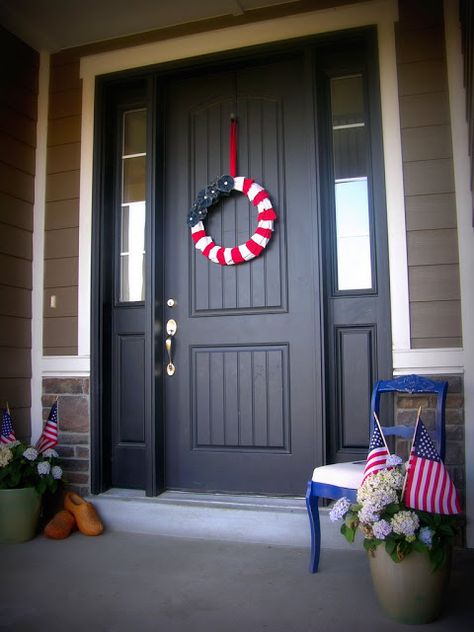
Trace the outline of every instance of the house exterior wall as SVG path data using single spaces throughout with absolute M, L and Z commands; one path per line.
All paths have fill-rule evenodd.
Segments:
M 411 349 L 447 349 L 461 346 L 460 303 L 456 216 L 452 159 L 451 135 L 445 55 L 442 4 L 439 0 L 400 0 L 397 30 L 397 57 L 399 84 L 399 98 L 408 253 L 411 336 Z M 64 51 L 52 56 L 48 145 L 48 185 L 46 217 L 44 343 L 44 355 L 65 355 L 77 353 L 77 299 L 78 219 L 80 131 L 81 112 L 79 62 L 82 57 L 114 48 L 114 42 L 107 42 L 76 50 Z M 52 383 L 50 376 L 43 379 L 43 403 L 47 411 L 52 396 L 58 394 L 70 408 L 64 430 L 63 455 L 70 460 L 71 483 L 84 490 L 90 484 L 87 463 L 89 422 L 88 391 L 78 391 L 73 378 L 64 375 Z M 463 490 L 465 474 L 463 386 L 463 376 L 443 375 L 438 371 L 435 379 L 449 378 L 450 384 L 448 403 L 448 465 L 458 486 Z M 397 405 L 397 418 L 401 421 L 407 416 L 413 403 L 401 399 Z M 115 43 L 118 50 L 139 43 L 133 38 Z M 49 308 L 51 293 L 57 297 L 57 308 Z M 80 421 L 80 431 L 74 430 L 74 414 Z
M 400 19 L 397 28 L 397 53 L 407 235 L 411 339 L 411 348 L 450 348 L 462 346 L 456 215 L 442 5 L 441 0 L 399 0 Z M 51 57 L 51 65 L 45 255 L 44 355 L 73 355 L 77 353 L 77 308 L 79 212 L 79 176 L 81 117 L 81 81 L 79 75 L 79 58 L 107 49 L 113 50 L 114 42 L 104 42 L 85 47 L 63 51 Z M 127 41 L 121 40 L 116 43 L 117 47 L 136 44 L 136 37 Z M 56 296 L 56 308 L 50 308 L 52 295 Z
M 397 30 L 398 73 L 407 235 L 411 336 L 411 348 L 462 347 L 457 232 L 453 166 L 442 1 L 399 1 L 400 18 Z
M 0 357 L 0 405 L 5 406 L 4 400 L 8 401 L 14 422 L 14 427 L 17 438 L 29 438 L 31 432 L 30 421 L 31 391 L 31 303 L 32 281 L 32 246 L 38 77 L 39 56 L 37 52 L 0 27 L 0 56 L 2 60 L 15 60 L 15 64 L 1 63 L 0 74 L 2 89 L 0 93 Z

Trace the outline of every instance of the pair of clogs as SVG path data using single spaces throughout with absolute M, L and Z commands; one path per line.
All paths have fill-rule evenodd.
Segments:
M 43 533 L 48 537 L 54 539 L 63 539 L 69 536 L 76 526 L 82 534 L 90 536 L 96 536 L 101 534 L 104 529 L 103 525 L 96 511 L 91 503 L 86 501 L 79 495 L 73 492 L 67 492 L 64 501 L 64 508 L 57 513 L 46 526 Z

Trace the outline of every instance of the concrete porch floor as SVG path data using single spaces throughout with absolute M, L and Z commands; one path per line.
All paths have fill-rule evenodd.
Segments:
M 145 632 L 149 630 L 164 632 L 301 632 L 333 630 L 372 631 L 406 630 L 407 626 L 392 623 L 381 613 L 372 589 L 366 557 L 358 546 L 351 550 L 323 549 L 319 574 L 311 575 L 307 572 L 308 547 L 201 539 L 108 531 L 101 536 L 92 539 L 76 532 L 63 541 L 52 541 L 40 536 L 27 543 L 0 546 L 0 630 L 37 631 Z M 474 610 L 472 588 L 474 577 L 474 551 L 456 551 L 450 585 L 442 618 L 428 626 L 412 626 L 408 628 L 447 632 L 473 630 Z

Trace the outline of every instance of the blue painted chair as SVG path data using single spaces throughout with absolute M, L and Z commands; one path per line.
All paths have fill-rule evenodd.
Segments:
M 345 496 L 355 503 L 358 488 L 361 482 L 365 461 L 358 461 L 350 463 L 339 463 L 318 467 L 314 470 L 312 478 L 308 483 L 306 497 L 306 504 L 309 517 L 311 533 L 311 546 L 310 569 L 311 574 L 317 572 L 319 563 L 321 536 L 318 504 L 319 498 L 323 498 L 335 500 Z M 410 375 L 388 380 L 381 380 L 376 383 L 373 390 L 371 400 L 370 425 L 370 437 L 374 428 L 374 412 L 379 416 L 381 394 L 395 392 L 414 394 L 435 394 L 437 398 L 434 430 L 430 432 L 443 461 L 445 456 L 445 406 L 448 383 L 430 380 L 416 375 Z M 411 439 L 414 430 L 413 426 L 396 425 L 396 426 L 382 426 L 384 436 L 396 436 Z

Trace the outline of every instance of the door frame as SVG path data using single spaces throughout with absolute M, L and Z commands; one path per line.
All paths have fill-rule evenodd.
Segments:
M 306 50 L 312 60 L 315 154 L 315 180 L 317 194 L 315 202 L 319 264 L 319 281 L 321 301 L 324 295 L 321 239 L 320 185 L 321 175 L 317 155 L 317 121 L 315 85 L 315 51 L 319 46 L 364 39 L 370 40 L 377 61 L 378 55 L 376 27 L 366 26 L 346 31 L 338 31 L 269 44 L 263 44 L 225 53 L 218 53 L 105 75 L 96 78 L 94 115 L 92 210 L 91 306 L 91 490 L 94 495 L 105 491 L 111 486 L 107 463 L 110 458 L 107 444 L 109 440 L 107 410 L 108 385 L 103 353 L 108 324 L 103 312 L 104 290 L 103 276 L 106 270 L 105 223 L 104 175 L 107 156 L 103 149 L 107 130 L 107 90 L 118 82 L 125 82 L 139 76 L 148 76 L 150 101 L 148 147 L 150 159 L 148 167 L 146 251 L 146 277 L 145 306 L 146 390 L 145 413 L 150 421 L 146 430 L 147 456 L 145 494 L 153 497 L 166 489 L 164 474 L 164 395 L 163 370 L 155 371 L 155 367 L 163 367 L 163 347 L 159 335 L 163 326 L 163 275 L 156 272 L 157 245 L 163 258 L 163 233 L 164 213 L 162 196 L 156 192 L 163 177 L 163 141 L 164 137 L 163 86 L 166 78 L 199 71 L 224 70 L 231 67 L 260 63 Z M 315 442 L 315 467 L 325 461 L 327 451 L 326 432 L 324 309 L 320 303 L 320 330 L 322 352 L 320 372 L 321 405 L 319 429 L 315 427 L 315 439 L 321 441 L 321 450 Z

